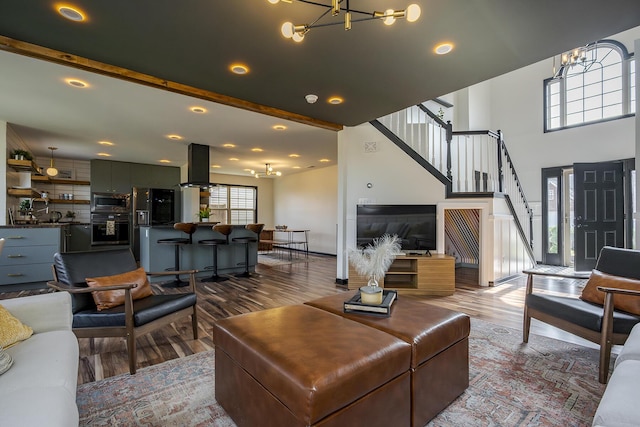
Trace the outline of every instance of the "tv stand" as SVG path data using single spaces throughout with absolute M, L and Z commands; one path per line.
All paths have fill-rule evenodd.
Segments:
M 415 255 L 397 256 L 384 277 L 379 281 L 379 285 L 386 289 L 395 289 L 402 293 L 416 293 L 427 295 L 447 296 L 455 293 L 455 258 L 450 255 L 425 253 L 424 255 Z M 367 278 L 359 275 L 349 263 L 349 272 L 348 289 L 356 289 L 367 284 Z

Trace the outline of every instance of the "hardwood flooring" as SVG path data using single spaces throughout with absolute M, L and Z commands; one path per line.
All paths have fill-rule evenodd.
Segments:
M 308 262 L 298 262 L 286 265 L 272 265 L 258 264 L 255 275 L 250 278 L 231 277 L 226 281 L 214 283 L 197 282 L 199 326 L 199 340 L 193 340 L 189 318 L 140 338 L 137 342 L 138 368 L 212 349 L 211 325 L 219 318 L 286 305 L 296 304 L 324 296 L 340 293 L 350 294 L 354 292 L 335 287 L 336 257 L 311 255 Z M 519 276 L 505 283 L 488 288 L 477 286 L 473 271 L 460 270 L 457 275 L 455 294 L 447 297 L 401 296 L 463 312 L 473 317 L 516 329 L 521 330 L 525 275 Z M 79 383 L 85 383 L 128 372 L 125 342 L 119 338 L 86 339 L 80 339 L 80 356 Z M 552 293 L 574 295 L 580 292 L 580 282 L 564 279 L 536 279 L 536 286 Z M 531 332 L 598 348 L 591 343 L 540 322 L 533 319 Z M 47 290 L 34 290 L 0 294 L 0 299 L 42 292 Z M 172 289 L 164 289 L 154 284 L 158 292 L 177 292 Z

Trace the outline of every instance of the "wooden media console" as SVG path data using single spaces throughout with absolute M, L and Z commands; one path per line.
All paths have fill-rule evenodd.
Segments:
M 429 295 L 445 296 L 455 294 L 455 257 L 443 254 L 432 254 L 432 256 L 421 255 L 397 256 L 383 279 L 379 281 L 379 285 L 384 288 L 397 290 L 403 293 L 418 293 Z M 349 272 L 348 289 L 356 289 L 367 284 L 367 278 L 359 275 L 349 263 Z

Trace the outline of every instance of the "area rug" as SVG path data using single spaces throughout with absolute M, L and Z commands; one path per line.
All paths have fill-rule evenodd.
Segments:
M 589 426 L 605 387 L 597 382 L 598 351 L 541 336 L 531 335 L 529 344 L 521 344 L 521 332 L 472 318 L 470 341 L 470 386 L 461 396 L 429 423 L 429 427 L 512 426 Z M 214 350 L 140 369 L 134 377 L 126 374 L 79 386 L 77 396 L 81 426 L 207 426 L 226 427 L 235 425 L 214 399 Z

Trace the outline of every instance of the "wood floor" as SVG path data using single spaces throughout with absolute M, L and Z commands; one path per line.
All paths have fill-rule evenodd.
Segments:
M 212 349 L 211 326 L 216 320 L 233 315 L 304 302 L 319 297 L 340 293 L 349 295 L 354 292 L 335 287 L 336 257 L 315 255 L 309 257 L 309 262 L 298 262 L 293 264 L 273 266 L 258 264 L 255 275 L 251 278 L 231 278 L 221 283 L 197 283 L 199 326 L 199 340 L 192 340 L 190 320 L 186 318 L 182 321 L 140 338 L 137 342 L 138 368 Z M 401 296 L 463 312 L 473 317 L 520 330 L 522 326 L 522 310 L 524 294 L 525 276 L 519 276 L 508 282 L 488 288 L 476 286 L 473 271 L 459 270 L 457 274 L 455 294 L 447 297 Z M 79 383 L 85 383 L 128 372 L 125 342 L 119 338 L 87 339 L 80 339 L 80 356 Z M 541 279 L 535 285 L 557 294 L 577 294 L 580 290 L 580 282 L 571 280 Z M 596 345 L 534 320 L 530 332 L 590 346 Z M 45 291 L 25 291 L 0 294 L 0 299 L 36 293 Z M 175 290 L 165 290 L 159 287 L 158 292 L 175 292 Z

